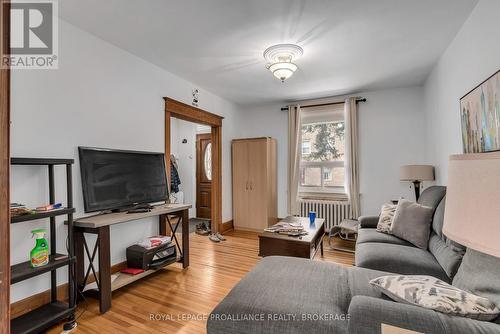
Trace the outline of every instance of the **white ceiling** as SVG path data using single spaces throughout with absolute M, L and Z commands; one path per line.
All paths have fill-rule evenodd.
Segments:
M 476 4 L 478 0 L 174 0 L 65 0 L 60 2 L 60 16 L 71 23 L 109 42 L 223 97 L 240 104 L 255 104 L 339 95 L 362 91 L 422 84 L 433 65 L 451 41 Z M 268 46 L 280 43 L 295 43 L 304 48 L 304 56 L 296 62 L 300 69 L 284 85 L 266 70 L 262 53 Z

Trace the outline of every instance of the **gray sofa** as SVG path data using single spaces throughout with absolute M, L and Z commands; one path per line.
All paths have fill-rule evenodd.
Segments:
M 500 326 L 493 322 L 486 322 L 451 316 L 419 307 L 395 302 L 374 290 L 368 282 L 373 278 L 391 273 L 428 274 L 450 281 L 460 264 L 464 248 L 446 239 L 441 232 L 445 187 L 431 187 L 422 193 L 420 203 L 436 208 L 428 251 L 418 249 L 402 240 L 375 231 L 375 218 L 363 218 L 357 245 L 356 264 L 369 268 L 340 266 L 336 264 L 289 257 L 265 257 L 231 291 L 209 316 L 206 329 L 209 334 L 278 333 L 352 333 L 356 334 L 381 333 L 381 324 L 387 324 L 423 333 L 453 333 L 460 334 L 483 333 L 500 333 Z
M 446 187 L 438 186 L 432 186 L 423 191 L 417 203 L 435 208 L 432 224 L 428 249 L 424 250 L 416 247 L 408 242 L 391 235 L 375 231 L 378 221 L 378 216 L 368 217 L 360 217 L 360 227 L 356 246 L 355 264 L 359 267 L 403 274 L 417 274 L 434 276 L 450 283 L 458 269 L 465 251 L 464 247 L 448 239 L 443 235 L 442 230 L 444 215 Z

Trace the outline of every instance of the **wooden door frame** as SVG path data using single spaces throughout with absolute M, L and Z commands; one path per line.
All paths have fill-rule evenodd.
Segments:
M 222 123 L 223 117 L 214 114 L 209 112 L 164 96 L 165 108 L 165 153 L 167 168 L 167 175 L 170 176 L 171 134 L 171 117 L 176 118 L 191 122 L 200 123 L 211 127 L 212 157 L 211 213 L 211 227 L 213 232 L 223 231 L 222 220 Z
M 0 333 L 10 333 L 10 197 L 10 102 L 10 67 L 0 69 L 0 255 Z M 0 16 L 2 20 L 1 46 L 0 55 L 10 54 L 10 5 L 8 1 L 2 1 L 0 4 Z

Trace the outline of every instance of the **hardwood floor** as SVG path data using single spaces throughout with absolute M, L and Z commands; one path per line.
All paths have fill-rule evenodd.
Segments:
M 231 289 L 259 260 L 257 234 L 253 232 L 231 231 L 225 235 L 227 240 L 217 244 L 210 241 L 205 237 L 190 233 L 190 267 L 183 271 L 180 265 L 172 265 L 144 279 L 118 290 L 113 293 L 113 306 L 106 314 L 100 315 L 97 301 L 89 298 L 87 303 L 80 303 L 77 315 L 86 310 L 78 320 L 78 326 L 74 333 L 198 333 L 204 333 L 206 328 L 206 317 L 218 303 L 228 294 Z M 325 253 L 323 259 L 319 252 L 314 259 L 318 261 L 329 261 L 348 266 L 353 265 L 355 255 L 348 253 L 328 250 L 328 241 L 325 238 Z M 62 324 L 51 329 L 48 333 L 61 333 Z M 345 246 L 345 242 L 336 240 Z

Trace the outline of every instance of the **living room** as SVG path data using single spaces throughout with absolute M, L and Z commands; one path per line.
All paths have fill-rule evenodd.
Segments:
M 255 333 L 415 333 L 500 333 L 500 287 L 497 282 L 500 265 L 494 221 L 498 221 L 500 126 L 500 47 L 494 44 L 500 35 L 498 0 L 401 0 L 151 1 L 9 1 L 2 1 L 2 34 L 0 170 L 0 312 L 2 333 L 70 332 Z M 108 182 L 134 174 L 130 181 L 144 198 L 126 201 L 96 187 L 97 164 L 118 164 Z M 132 267 L 131 255 L 141 243 L 169 242 L 138 256 L 153 262 Z M 433 278 L 448 300 L 424 298 Z M 416 284 L 412 294 L 400 296 L 405 284 Z M 49 262 L 36 265 L 36 254 Z M 277 222 L 289 230 L 276 233 Z M 155 193 L 144 186 L 156 181 Z

